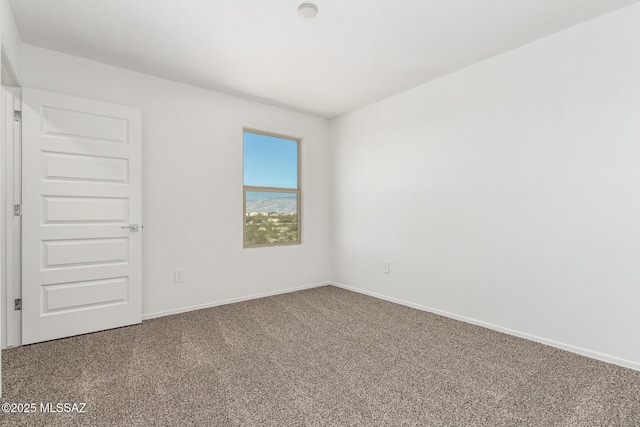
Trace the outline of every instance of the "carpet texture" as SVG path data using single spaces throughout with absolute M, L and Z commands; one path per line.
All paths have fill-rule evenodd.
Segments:
M 319 288 L 149 320 L 139 325 L 6 350 L 2 354 L 4 383 L 2 402 L 43 403 L 86 402 L 86 413 L 0 414 L 0 425 L 23 426 L 375 426 L 640 426 L 640 373 L 497 332 L 332 287 Z

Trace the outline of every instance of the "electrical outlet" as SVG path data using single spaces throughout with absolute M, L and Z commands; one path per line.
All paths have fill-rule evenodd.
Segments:
M 175 271 L 175 281 L 176 283 L 185 281 L 185 269 L 183 268 L 176 268 Z
M 386 274 L 390 274 L 390 262 L 385 260 L 381 262 L 383 262 L 383 273 Z

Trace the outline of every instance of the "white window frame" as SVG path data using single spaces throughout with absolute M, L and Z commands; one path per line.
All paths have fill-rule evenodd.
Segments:
M 244 134 L 249 133 L 284 139 L 297 142 L 297 188 L 294 189 L 290 188 L 253 186 L 243 185 L 243 248 L 247 249 L 252 248 L 268 247 L 297 245 L 301 244 L 302 227 L 301 196 L 301 151 L 302 139 L 295 137 L 279 134 L 248 128 L 243 128 L 243 183 L 244 185 Z M 278 242 L 263 244 L 247 244 L 247 223 L 246 194 L 249 191 L 287 193 L 296 194 L 297 236 L 297 240 L 292 242 Z

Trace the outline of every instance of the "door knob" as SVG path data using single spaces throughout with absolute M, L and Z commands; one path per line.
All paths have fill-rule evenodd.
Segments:
M 131 232 L 137 232 L 139 229 L 139 224 L 132 224 L 128 226 L 124 226 L 120 228 L 126 229 L 130 229 Z

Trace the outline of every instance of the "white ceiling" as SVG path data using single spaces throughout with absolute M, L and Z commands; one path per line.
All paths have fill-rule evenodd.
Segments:
M 23 42 L 181 82 L 262 101 L 329 118 L 337 116 L 495 55 L 621 7 L 639 0 L 314 0 L 320 10 L 316 18 L 304 19 L 297 15 L 297 8 L 304 0 L 10 0 Z

